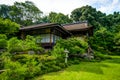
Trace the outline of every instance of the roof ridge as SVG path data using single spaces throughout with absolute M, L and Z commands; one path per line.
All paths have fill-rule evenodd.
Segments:
M 79 21 L 71 23 L 63 24 L 60 25 L 64 26 L 77 24 L 88 23 L 87 19 L 86 21 Z

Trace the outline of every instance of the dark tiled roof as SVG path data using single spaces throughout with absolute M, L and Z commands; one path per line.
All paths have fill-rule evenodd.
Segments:
M 21 27 L 20 30 L 26 30 L 37 29 L 44 28 L 48 27 L 59 26 L 59 24 L 53 23 L 45 23 L 41 24 L 33 25 L 31 26 Z
M 62 29 L 65 33 L 66 32 L 71 35 L 72 34 L 59 24 L 55 23 L 42 23 L 44 24 L 39 24 L 30 26 L 22 27 L 21 26 L 20 31 L 24 31 L 29 30 L 39 29 L 51 27 L 54 27 Z
M 64 25 L 63 26 L 66 30 L 70 31 L 81 30 L 85 30 L 90 28 L 92 27 L 89 27 L 87 22 L 79 22 L 81 23 L 76 23 Z

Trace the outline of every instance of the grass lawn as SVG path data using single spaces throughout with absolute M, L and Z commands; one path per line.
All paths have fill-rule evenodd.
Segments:
M 113 56 L 113 59 L 103 61 L 99 62 L 80 62 L 80 64 L 70 66 L 64 70 L 62 71 L 49 73 L 42 76 L 40 76 L 37 78 L 35 79 L 38 80 L 120 80 L 120 56 Z

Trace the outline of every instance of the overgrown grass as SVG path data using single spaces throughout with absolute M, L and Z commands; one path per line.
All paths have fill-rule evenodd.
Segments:
M 67 68 L 63 71 L 55 72 L 44 75 L 37 78 L 35 79 L 38 80 L 120 80 L 120 56 L 113 56 L 112 59 L 107 60 L 100 62 L 81 62 L 81 63 L 77 65 L 73 65 Z

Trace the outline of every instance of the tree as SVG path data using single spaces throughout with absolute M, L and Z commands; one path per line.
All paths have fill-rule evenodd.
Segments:
M 42 11 L 41 11 L 35 6 L 33 2 L 27 1 L 24 2 L 26 3 L 20 2 L 15 2 L 14 5 L 10 6 L 5 5 L 1 5 L 1 9 L 0 10 L 3 10 L 1 11 L 2 13 L 0 15 L 2 18 L 8 18 L 13 21 L 21 25 L 25 25 L 24 26 L 33 24 L 33 23 L 38 21 L 39 20 L 40 20 L 42 13 Z
M 0 18 L 0 34 L 6 34 L 7 36 L 15 33 L 19 31 L 20 25 L 17 24 L 17 23 L 10 21 L 12 20 L 7 19 L 3 20 L 5 19 Z
M 5 18 L 9 18 L 9 16 L 10 6 L 6 5 L 2 4 L 4 5 L 0 5 L 0 17 Z
M 100 51 L 102 50 L 109 51 L 113 51 L 114 41 L 114 35 L 104 27 L 101 27 L 99 31 L 98 29 L 94 34 L 93 37 L 91 37 L 89 42 L 93 49 Z
M 48 20 L 53 23 L 58 23 L 62 24 L 71 23 L 73 21 L 67 16 L 69 15 L 65 15 L 61 13 L 50 12 L 52 13 L 49 13 Z
M 117 33 L 116 34 L 114 37 L 115 46 L 114 47 L 117 53 L 120 54 L 119 51 L 120 53 L 120 31 Z
M 101 13 L 103 12 L 98 11 L 94 8 L 90 6 L 86 5 L 88 6 L 84 6 L 80 8 L 78 8 L 76 9 L 71 12 L 71 17 L 73 21 L 82 21 L 86 20 L 90 23 L 89 24 L 93 26 L 97 29 L 102 25 L 103 25 L 101 21 L 104 21 L 104 18 L 105 14 Z
M 116 27 L 118 27 L 116 26 L 120 24 L 119 22 L 120 20 L 120 13 L 119 12 L 115 12 L 112 14 L 110 14 L 106 16 L 106 25 L 108 28 L 108 29 L 112 31 L 113 30 L 115 30 L 112 28 Z

